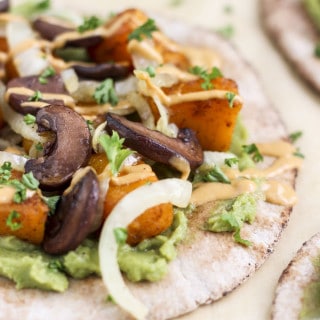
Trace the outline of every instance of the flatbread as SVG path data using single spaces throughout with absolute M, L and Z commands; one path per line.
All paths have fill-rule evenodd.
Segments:
M 303 292 L 305 288 L 312 280 L 316 278 L 316 271 L 313 262 L 314 259 L 320 255 L 320 233 L 316 233 L 311 239 L 304 243 L 282 274 L 279 280 L 273 304 L 272 317 L 273 320 L 299 319 L 299 314 L 302 307 Z
M 165 279 L 156 283 L 128 283 L 132 291 L 150 310 L 149 319 L 168 319 L 193 311 L 201 305 L 210 303 L 221 298 L 237 287 L 259 268 L 273 250 L 275 245 L 288 221 L 291 208 L 260 202 L 255 222 L 251 225 L 243 226 L 242 236 L 255 244 L 250 249 L 234 243 L 230 233 L 213 234 L 199 229 L 213 204 L 207 204 L 191 217 L 189 235 L 186 241 L 178 247 L 178 258 L 171 263 L 169 273 Z M 11 282 L 0 278 L 0 319 L 34 319 L 131 319 L 114 304 L 106 302 L 107 293 L 100 279 L 91 278 L 83 281 L 71 281 L 70 289 L 62 294 L 32 290 L 15 290 Z M 257 142 L 269 141 L 285 137 L 287 133 L 282 122 L 263 92 L 256 74 L 228 42 L 216 34 L 161 17 L 155 17 L 160 28 L 173 39 L 181 43 L 212 48 L 223 58 L 222 70 L 225 76 L 235 79 L 239 85 L 239 89 L 245 103 L 242 113 L 245 124 L 251 134 L 250 140 Z M 291 170 L 279 178 L 293 184 L 296 172 Z
M 319 38 L 319 34 L 313 25 L 302 5 L 302 0 L 261 0 L 261 18 L 266 31 L 287 60 L 290 62 L 294 70 L 298 72 L 301 77 L 320 93 L 320 59 L 315 56 L 314 53 L 316 43 Z

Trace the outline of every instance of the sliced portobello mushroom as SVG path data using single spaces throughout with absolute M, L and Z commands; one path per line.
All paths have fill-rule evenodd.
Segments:
M 115 80 L 121 79 L 127 77 L 132 69 L 127 65 L 120 64 L 114 63 L 100 63 L 102 64 L 91 65 L 85 65 L 75 64 L 72 66 L 75 71 L 79 77 L 95 80 L 103 80 L 107 78 L 111 78 Z
M 56 74 L 49 77 L 45 77 L 45 82 L 41 81 L 41 76 L 31 76 L 16 78 L 8 82 L 7 87 L 7 91 L 11 89 L 8 95 L 8 104 L 17 112 L 21 114 L 27 114 L 29 113 L 35 115 L 42 107 L 50 104 L 55 105 L 61 105 L 65 104 L 65 100 L 61 99 L 64 95 L 67 100 L 73 101 L 65 87 L 63 80 L 59 74 Z M 60 95 L 58 96 L 53 96 L 43 97 L 43 93 L 55 95 Z M 35 94 L 27 94 L 25 89 L 30 90 Z M 38 96 L 35 95 L 38 90 Z M 44 102 L 41 104 L 38 102 Z
M 35 177 L 39 180 L 41 188 L 45 190 L 59 190 L 69 182 L 76 171 L 81 167 L 86 165 L 91 154 L 91 138 L 89 129 L 84 119 L 78 114 L 70 108 L 60 105 L 50 105 L 40 110 L 36 116 L 36 122 L 38 125 L 38 132 L 53 132 L 56 137 L 54 142 L 45 148 L 43 156 L 37 159 L 31 159 L 26 162 L 25 167 L 25 172 L 32 172 Z
M 175 164 L 175 159 L 185 159 L 189 164 L 191 169 L 194 169 L 201 165 L 203 161 L 203 152 L 194 132 L 190 129 L 180 129 L 179 133 L 177 138 L 171 138 L 158 131 L 148 129 L 140 123 L 127 120 L 126 118 L 113 114 L 107 113 L 106 118 L 107 122 L 106 127 L 106 131 L 110 134 L 114 131 L 118 132 L 119 136 L 125 139 L 124 145 L 138 152 L 142 155 L 152 160 L 162 163 L 170 165 L 179 169 Z
M 51 41 L 61 34 L 72 31 L 75 31 L 75 27 L 67 24 L 58 19 L 51 17 L 45 16 L 41 16 L 37 18 L 36 18 L 33 23 L 33 28 L 39 33 L 41 37 L 47 40 Z
M 87 236 L 96 230 L 100 226 L 102 218 L 102 210 L 99 209 L 99 197 L 100 191 L 98 179 L 95 173 L 91 167 L 86 167 L 78 170 L 74 176 L 69 187 L 63 193 L 57 206 L 56 213 L 48 217 L 43 245 L 44 251 L 50 254 L 63 254 L 78 247 Z

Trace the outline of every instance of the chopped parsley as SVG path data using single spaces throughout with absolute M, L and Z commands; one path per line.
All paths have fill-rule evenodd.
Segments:
M 259 162 L 263 161 L 263 157 L 259 151 L 256 145 L 257 144 L 252 144 L 248 145 L 243 145 L 242 148 L 244 152 L 250 155 L 252 155 L 252 158 L 254 162 Z
M 13 198 L 13 202 L 18 203 L 22 203 L 26 198 L 26 193 L 27 189 L 25 185 L 23 183 L 16 179 L 12 179 L 14 180 L 9 180 L 6 184 L 11 186 L 15 188 L 16 190 L 16 191 Z
M 202 182 L 213 182 L 230 183 L 229 179 L 221 169 L 218 165 L 213 167 L 205 168 L 206 167 L 202 168 L 200 166 L 200 170 L 197 171 L 194 178 L 193 183 Z
M 145 70 L 149 75 L 151 77 L 155 77 L 156 74 L 155 69 L 153 66 L 148 66 Z
M 38 90 L 36 90 L 34 94 L 28 98 L 28 101 L 40 101 L 38 100 L 42 99 L 42 93 Z
M 226 95 L 227 101 L 228 99 L 229 107 L 232 108 L 233 108 L 234 103 L 236 96 L 236 94 L 232 92 L 227 92 Z
M 121 165 L 126 158 L 131 154 L 132 154 L 132 151 L 126 148 L 123 148 L 123 144 L 124 140 L 123 138 L 121 139 L 116 131 L 112 131 L 112 136 L 110 136 L 106 134 L 102 134 L 99 138 L 99 142 L 103 148 L 107 156 L 110 163 L 110 168 L 113 175 L 115 175 L 119 172 Z
M 53 215 L 55 213 L 57 204 L 60 199 L 60 196 L 57 196 L 45 197 L 44 196 L 42 197 L 45 202 L 49 208 L 49 215 Z
M 118 103 L 118 98 L 115 91 L 114 84 L 113 80 L 109 78 L 105 80 L 96 88 L 94 95 L 93 94 L 94 98 L 98 104 L 102 104 L 109 103 L 113 106 L 117 105 Z
M 13 210 L 11 210 L 6 220 L 6 226 L 8 227 L 13 231 L 15 231 L 21 228 L 22 226 L 21 222 L 17 219 L 20 219 L 21 215 L 17 211 Z
M 26 114 L 23 118 L 24 122 L 28 125 L 33 125 L 36 121 L 36 117 L 34 115 L 30 114 Z
M 234 30 L 235 31 L 233 26 L 231 25 L 226 25 L 226 26 L 216 30 L 221 36 L 227 39 L 231 38 L 234 34 Z
M 204 90 L 208 90 L 213 88 L 211 81 L 219 77 L 221 77 L 223 76 L 219 68 L 215 67 L 212 68 L 210 73 L 208 72 L 203 68 L 199 66 L 195 66 L 190 69 L 190 71 L 191 73 L 196 75 L 203 79 L 204 81 L 201 85 L 201 86 Z
M 39 186 L 39 182 L 34 176 L 32 172 L 30 172 L 26 174 L 23 174 L 22 178 L 22 182 L 28 189 L 32 190 L 36 190 Z
M 143 37 L 151 38 L 153 32 L 158 30 L 157 26 L 155 25 L 155 21 L 152 19 L 148 19 L 145 23 L 131 32 L 128 37 L 128 40 L 132 40 L 135 39 L 139 41 L 141 41 Z
M 290 142 L 291 141 L 293 143 L 295 143 L 302 135 L 303 134 L 302 131 L 297 131 L 292 133 L 289 135 Z
M 11 175 L 12 168 L 11 163 L 12 162 L 5 161 L 0 168 L 0 184 L 2 184 L 6 182 L 10 179 Z
M 113 231 L 116 241 L 118 245 L 125 244 L 128 236 L 127 230 L 124 228 L 123 228 L 117 227 L 119 228 L 115 228 Z
M 49 0 L 44 0 L 40 1 L 36 0 L 30 1 L 32 0 L 29 1 L 25 1 L 22 3 L 13 7 L 12 6 L 11 12 L 17 15 L 23 16 L 26 18 L 31 18 L 38 14 L 39 14 L 51 8 L 51 1 Z
M 55 69 L 52 67 L 50 66 L 48 67 L 42 72 L 38 78 L 39 83 L 43 84 L 47 84 L 48 82 L 48 78 L 49 78 L 55 75 L 56 73 Z
M 235 157 L 233 158 L 226 158 L 224 161 L 224 162 L 227 166 L 232 167 L 237 164 L 239 163 L 239 159 Z
M 305 156 L 301 153 L 299 149 L 297 149 L 297 151 L 293 153 L 294 156 L 302 158 L 305 158 Z
M 83 33 L 87 31 L 96 29 L 97 28 L 102 24 L 102 20 L 101 20 L 95 16 L 90 16 L 92 17 L 85 18 L 83 24 L 79 25 L 77 29 L 79 33 Z

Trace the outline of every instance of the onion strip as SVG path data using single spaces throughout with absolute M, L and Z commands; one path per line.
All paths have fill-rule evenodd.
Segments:
M 99 244 L 99 250 L 100 268 L 103 281 L 109 293 L 119 306 L 137 319 L 145 319 L 148 313 L 147 307 L 131 294 L 122 277 L 117 260 L 117 254 L 118 246 L 114 234 L 115 228 L 125 228 L 137 217 L 148 208 L 164 203 L 169 202 L 178 207 L 186 207 L 190 199 L 193 185 L 189 182 L 173 178 L 161 180 L 150 184 L 144 185 L 132 191 L 119 201 L 105 222 L 101 234 Z

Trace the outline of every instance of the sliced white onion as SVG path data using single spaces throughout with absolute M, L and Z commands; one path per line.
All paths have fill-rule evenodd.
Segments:
M 73 68 L 71 68 L 63 70 L 60 74 L 61 76 L 65 86 L 68 92 L 71 93 L 75 92 L 78 89 L 79 85 L 79 80 L 77 75 Z
M 40 74 L 43 70 L 49 66 L 48 60 L 44 58 L 44 56 L 39 44 L 39 43 L 31 41 L 37 39 L 30 25 L 27 21 L 23 20 L 10 20 L 7 25 L 6 32 L 6 36 L 8 43 L 10 49 L 13 55 L 14 65 L 20 77 L 27 76 L 36 74 Z M 16 48 L 19 48 L 16 53 L 15 50 Z M 30 45 L 23 45 L 27 43 Z
M 210 165 L 215 166 L 213 165 L 221 166 L 225 164 L 225 160 L 229 158 L 237 158 L 237 156 L 232 153 L 228 152 L 207 151 L 206 151 L 204 151 L 204 159 L 203 164 Z M 239 165 L 235 164 L 234 163 L 233 168 L 237 169 Z
M 10 126 L 12 130 L 27 139 L 36 142 L 45 142 L 45 138 L 41 137 L 37 132 L 37 125 L 28 125 L 24 122 L 23 115 L 16 112 L 9 106 L 5 100 L 5 87 L 3 83 L 0 83 L 0 105 L 2 112 L 3 116 L 6 121 Z
M 125 96 L 131 92 L 136 91 L 137 89 L 137 80 L 134 76 L 130 76 L 125 79 L 120 81 L 116 81 L 115 84 L 115 90 L 118 96 Z
M 0 151 L 0 165 L 1 165 L 5 162 L 10 162 L 13 169 L 20 171 L 24 171 L 25 164 L 27 160 L 28 159 L 24 157 L 20 155 L 19 155 L 4 151 Z
M 136 319 L 145 319 L 148 313 L 147 307 L 131 294 L 128 288 L 125 284 L 122 277 L 117 260 L 117 254 L 118 246 L 114 234 L 115 228 L 125 228 L 137 217 L 148 208 L 164 203 L 170 202 L 174 205 L 185 208 L 188 204 L 191 196 L 192 186 L 190 182 L 174 178 L 172 179 L 166 179 L 155 182 L 151 184 L 141 186 L 128 194 L 123 198 L 119 202 L 112 211 L 105 223 L 102 230 L 99 243 L 99 251 L 100 267 L 104 283 L 109 293 L 120 307 L 124 309 Z

